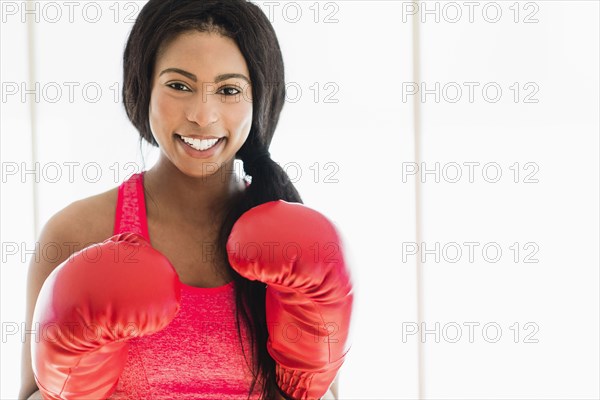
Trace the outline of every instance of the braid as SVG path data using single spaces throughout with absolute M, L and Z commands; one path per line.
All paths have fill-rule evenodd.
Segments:
M 261 163 L 272 161 L 271 156 L 268 149 L 261 149 L 254 153 L 250 155 L 250 156 L 243 160 L 244 166 L 245 171 L 248 175 L 253 176 L 257 174 L 257 166 Z

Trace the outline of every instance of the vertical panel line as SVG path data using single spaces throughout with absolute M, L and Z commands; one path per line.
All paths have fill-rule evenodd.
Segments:
M 36 88 L 35 83 L 35 52 L 34 29 L 35 22 L 31 18 L 27 18 L 27 32 L 28 82 L 28 88 Z M 37 129 L 36 106 L 36 102 L 30 99 L 29 106 L 31 133 L 31 160 L 34 170 L 37 171 L 38 158 L 37 149 Z M 37 177 L 33 181 L 32 185 L 33 207 L 33 228 L 35 240 L 39 237 L 39 209 L 38 190 Z M 27 4 L 31 5 L 34 1 L 28 0 Z M 35 99 L 39 94 L 34 94 Z
M 423 279 L 421 258 L 422 228 L 422 192 L 421 181 L 417 174 L 415 178 L 415 239 L 418 245 L 416 264 L 416 296 L 418 329 L 421 330 L 423 319 Z M 421 109 L 420 96 L 413 96 L 414 146 L 414 155 L 417 168 L 420 168 L 422 158 L 421 137 L 422 133 L 421 118 Z M 420 79 L 420 29 L 419 12 L 412 14 L 413 42 L 413 82 L 419 85 Z M 417 340 L 418 396 L 419 399 L 425 399 L 425 375 L 424 344 L 421 339 Z

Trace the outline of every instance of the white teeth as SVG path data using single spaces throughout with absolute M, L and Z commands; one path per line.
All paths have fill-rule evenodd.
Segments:
M 220 139 L 206 139 L 204 140 L 186 137 L 180 135 L 183 141 L 192 147 L 197 150 L 203 151 L 208 149 L 214 146 L 219 140 Z

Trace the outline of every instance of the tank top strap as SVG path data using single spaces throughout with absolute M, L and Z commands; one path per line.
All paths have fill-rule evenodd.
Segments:
M 134 174 L 120 185 L 118 190 L 117 207 L 115 215 L 114 235 L 126 232 L 133 232 L 142 235 L 146 240 L 150 241 L 148 231 L 143 181 L 143 175 L 145 171 Z

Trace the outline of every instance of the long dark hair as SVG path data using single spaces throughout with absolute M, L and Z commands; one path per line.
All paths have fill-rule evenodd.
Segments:
M 252 345 L 251 367 L 254 377 L 248 396 L 252 394 L 257 383 L 262 382 L 262 398 L 273 399 L 277 390 L 275 379 L 275 363 L 266 348 L 268 335 L 265 312 L 265 295 L 266 285 L 257 281 L 249 281 L 232 269 L 227 257 L 226 243 L 234 224 L 243 213 L 255 206 L 277 199 L 302 203 L 301 197 L 283 169 L 269 157 L 255 163 L 245 162 L 261 152 L 268 151 L 285 99 L 284 64 L 279 44 L 274 29 L 265 14 L 256 5 L 244 0 L 149 0 L 140 12 L 129 36 L 123 58 L 124 77 L 123 100 L 128 117 L 139 133 L 140 139 L 158 147 L 151 132 L 148 115 L 152 77 L 157 54 L 165 44 L 185 31 L 215 32 L 234 40 L 245 58 L 249 70 L 253 96 L 253 116 L 249 136 L 236 155 L 244 164 L 244 171 L 253 179 L 241 197 L 232 202 L 219 233 L 217 245 L 218 253 L 228 266 L 235 282 L 237 331 L 241 344 L 240 322 L 247 325 Z

